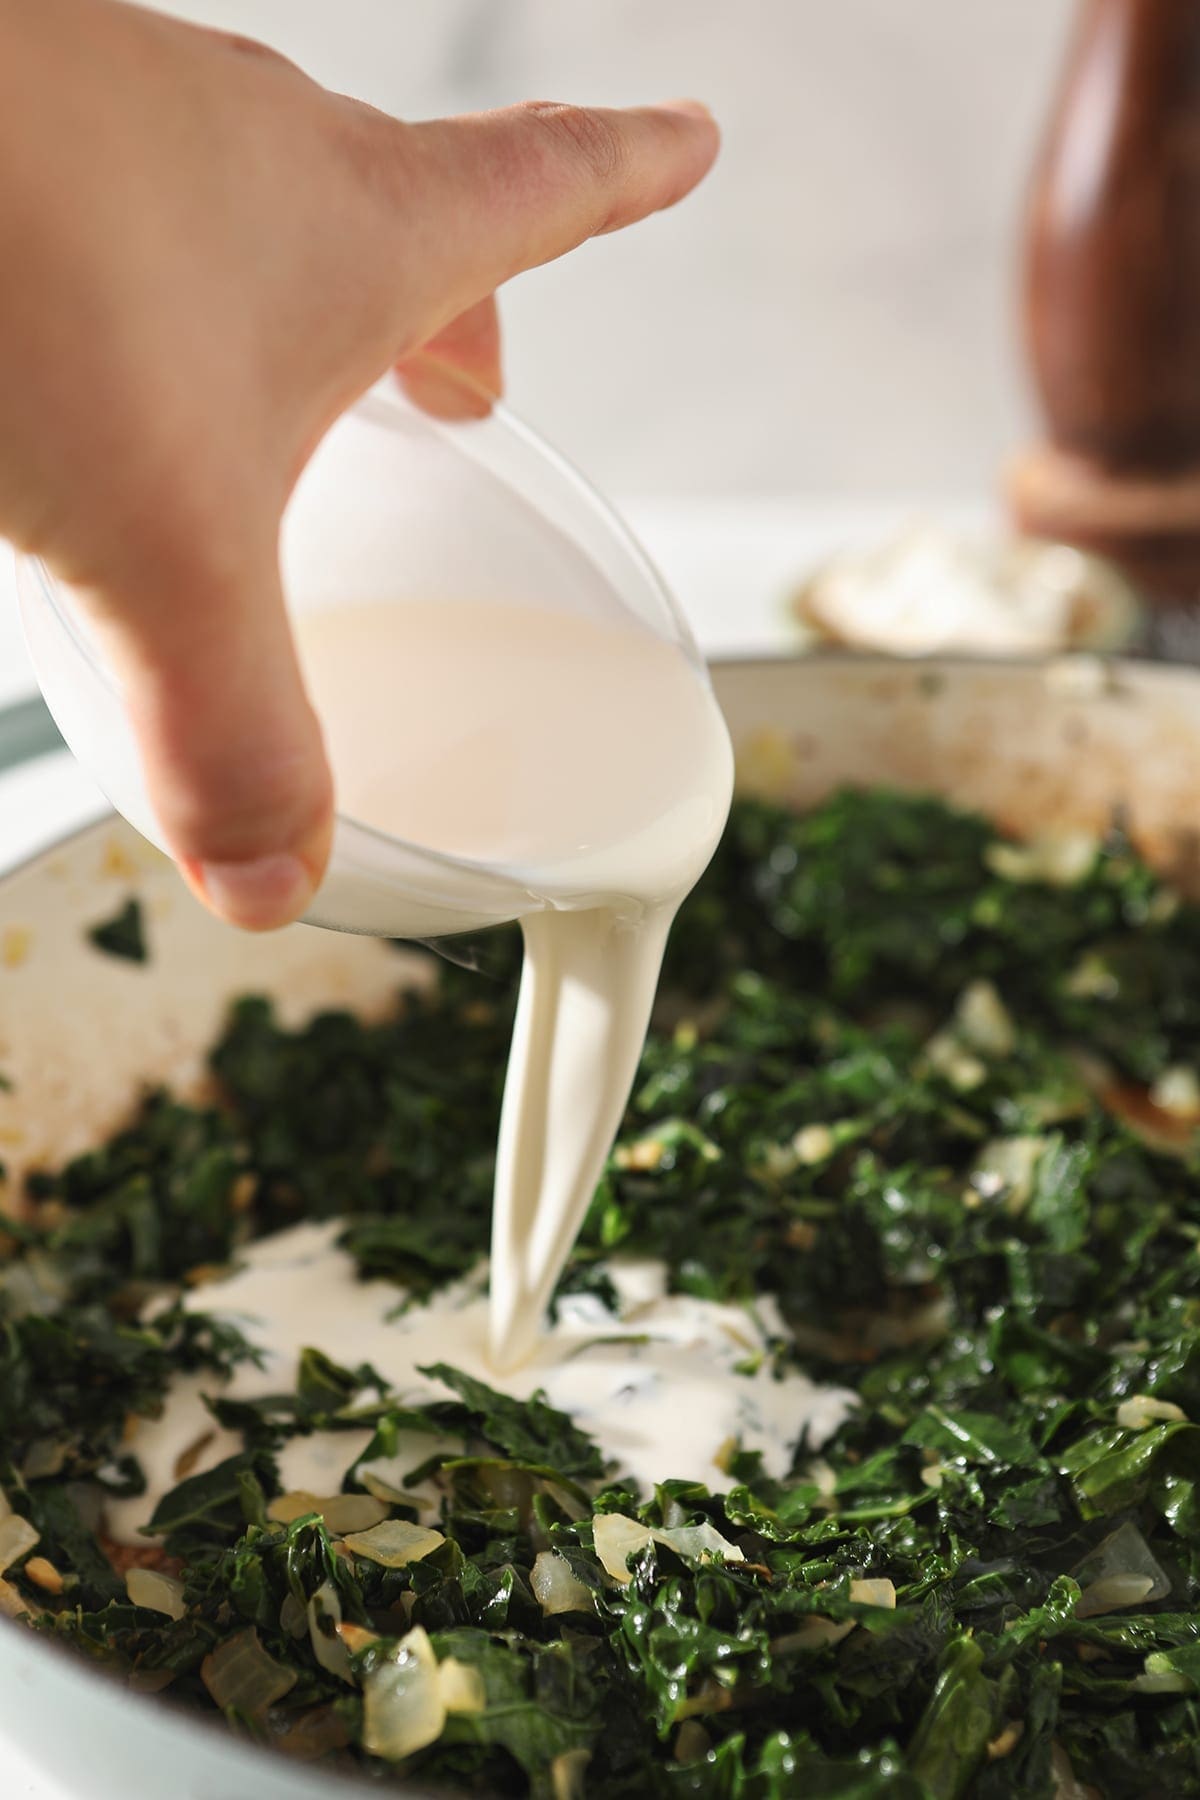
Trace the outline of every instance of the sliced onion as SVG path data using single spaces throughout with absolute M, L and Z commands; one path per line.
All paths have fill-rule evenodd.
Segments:
M 295 1491 L 275 1498 L 268 1506 L 267 1517 L 274 1522 L 288 1524 L 298 1518 L 312 1514 L 319 1515 L 330 1534 L 337 1535 L 368 1530 L 386 1518 L 390 1509 L 386 1503 L 369 1495 L 340 1495 L 320 1497 L 304 1491 Z
M 710 1523 L 655 1530 L 617 1512 L 595 1515 L 593 1522 L 593 1538 L 598 1558 L 608 1574 L 624 1586 L 631 1580 L 627 1559 L 651 1542 L 664 1544 L 690 1560 L 699 1561 L 718 1555 L 728 1562 L 744 1562 L 744 1556 L 738 1547 L 724 1539 Z
M 134 1566 L 127 1570 L 125 1577 L 127 1595 L 132 1604 L 177 1619 L 183 1618 L 186 1611 L 184 1583 L 178 1579 L 151 1568 Z
M 275 1746 L 285 1754 L 299 1761 L 314 1761 L 337 1749 L 345 1747 L 350 1742 L 347 1728 L 332 1704 L 323 1704 L 299 1715 L 278 1738 L 274 1739 Z
M 827 1124 L 813 1123 L 802 1127 L 791 1140 L 791 1146 L 799 1163 L 804 1166 L 811 1166 L 825 1162 L 833 1155 L 837 1147 L 837 1141 L 833 1132 Z
M 444 1535 L 436 1530 L 398 1519 L 387 1519 L 367 1530 L 348 1534 L 344 1540 L 346 1548 L 355 1554 L 387 1568 L 398 1568 L 423 1559 L 445 1542 Z
M 531 1572 L 531 1588 L 545 1616 L 577 1611 L 592 1611 L 594 1607 L 593 1592 L 573 1572 L 563 1557 L 554 1551 L 546 1550 L 537 1553 Z
M 1121 1402 L 1116 1411 L 1116 1423 L 1124 1429 L 1143 1431 L 1152 1424 L 1162 1422 L 1186 1422 L 1187 1415 L 1177 1404 L 1151 1396 L 1134 1395 Z
M 498 1509 L 512 1508 L 522 1512 L 528 1507 L 533 1492 L 533 1478 L 526 1470 L 509 1466 L 500 1461 L 482 1461 L 477 1466 L 476 1475 Z
M 1082 1591 L 1074 1610 L 1074 1617 L 1084 1619 L 1135 1607 L 1147 1601 L 1155 1586 L 1154 1578 L 1147 1575 L 1125 1574 L 1104 1577 L 1092 1583 Z
M 18 1590 L 7 1581 L 0 1579 L 0 1617 L 15 1619 L 29 1616 L 30 1608 Z
M 487 1699 L 485 1683 L 478 1669 L 453 1657 L 447 1657 L 438 1664 L 438 1688 L 446 1713 L 480 1713 L 486 1709 Z
M 1087 1618 L 1165 1598 L 1171 1592 L 1171 1581 L 1154 1556 L 1141 1533 L 1132 1521 L 1126 1521 L 1099 1544 L 1071 1573 L 1083 1590 L 1074 1612 L 1076 1617 Z
M 57 1596 L 63 1593 L 65 1584 L 62 1574 L 52 1562 L 43 1556 L 36 1556 L 29 1559 L 25 1566 L 24 1576 L 44 1591 Z
M 348 1648 L 338 1632 L 342 1617 L 340 1598 L 333 1583 L 327 1580 L 310 1598 L 307 1608 L 307 1621 L 310 1640 L 315 1658 L 327 1672 L 350 1685 L 354 1685 Z M 323 1627 L 327 1621 L 330 1628 L 327 1632 Z
M 966 1093 L 981 1085 L 987 1076 L 986 1066 L 978 1056 L 968 1051 L 955 1033 L 944 1030 L 934 1034 L 925 1045 L 925 1056 L 931 1068 L 946 1079 L 957 1091 Z
M 10 1512 L 0 1520 L 0 1573 L 27 1554 L 38 1542 L 40 1535 L 37 1529 L 21 1515 Z
M 1194 1122 L 1200 1117 L 1200 1082 L 1194 1069 L 1184 1065 L 1174 1065 L 1162 1071 L 1150 1088 L 1150 1098 L 1153 1104 L 1170 1114 Z
M 683 1721 L 677 1732 L 672 1752 L 673 1759 L 676 1763 L 685 1764 L 699 1761 L 708 1754 L 712 1747 L 712 1738 L 698 1719 L 688 1718 Z
M 366 1465 L 360 1465 L 355 1472 L 356 1477 L 373 1497 L 393 1505 L 411 1502 L 412 1496 L 383 1477 L 376 1468 Z
M 987 1057 L 1003 1058 L 1011 1055 L 1016 1047 L 1016 1028 L 993 983 L 985 979 L 977 979 L 970 982 L 959 997 L 955 1014 L 957 1032 L 969 1048 Z
M 1005 1193 L 1007 1210 L 1014 1215 L 1022 1212 L 1032 1196 L 1036 1168 L 1048 1141 L 1044 1136 L 1022 1135 L 1006 1138 L 994 1139 L 985 1144 L 972 1170 L 971 1181 L 977 1193 L 986 1201 L 1001 1192 Z
M 895 1610 L 897 1603 L 897 1597 L 895 1587 L 892 1581 L 886 1578 L 871 1578 L 851 1581 L 849 1591 L 849 1597 L 852 1602 L 873 1606 L 879 1608 Z
M 679 1527 L 654 1533 L 655 1541 L 668 1545 L 678 1553 L 692 1560 L 702 1561 L 718 1555 L 727 1562 L 743 1562 L 745 1558 L 739 1547 L 726 1540 L 710 1523 L 706 1522 L 700 1525 Z
M 1025 843 L 994 842 L 984 851 L 984 861 L 992 872 L 1013 883 L 1041 883 L 1057 887 L 1071 887 L 1082 881 L 1093 867 L 1100 845 L 1094 836 L 1081 832 L 1060 832 L 1037 837 Z
M 250 1717 L 260 1717 L 274 1704 L 288 1693 L 297 1680 L 297 1673 L 287 1669 L 273 1659 L 262 1645 L 254 1628 L 249 1628 L 224 1641 L 202 1661 L 200 1672 L 202 1680 L 215 1704 L 222 1710 L 232 1707 Z
M 997 1735 L 987 1743 L 986 1752 L 989 1761 L 999 1761 L 1010 1755 L 1020 1742 L 1024 1734 L 1024 1722 L 1020 1720 L 1009 1720 Z
M 443 1434 L 403 1429 L 397 1432 L 393 1452 L 358 1464 L 355 1469 L 355 1479 L 373 1495 L 394 1503 L 412 1503 L 422 1495 L 423 1485 L 414 1488 L 407 1483 L 411 1472 L 437 1455 L 461 1456 L 461 1440 Z
M 1081 1783 L 1076 1775 L 1067 1752 L 1058 1741 L 1054 1740 L 1051 1745 L 1051 1775 L 1054 1783 L 1053 1800 L 1102 1800 L 1096 1788 Z
M 560 1754 L 552 1760 L 550 1767 L 551 1784 L 554 1800 L 583 1800 L 585 1792 L 585 1772 L 591 1757 L 590 1749 L 580 1747 Z
M 426 1632 L 417 1626 L 400 1641 L 395 1656 L 373 1668 L 363 1681 L 363 1745 L 369 1752 L 389 1760 L 399 1761 L 432 1743 L 440 1736 L 446 1721 L 446 1707 L 439 1688 L 437 1660 Z
M 1142 1694 L 1156 1695 L 1177 1694 L 1191 1694 L 1194 1690 L 1194 1684 L 1190 1678 L 1178 1671 L 1165 1670 L 1161 1672 L 1144 1672 L 1135 1678 L 1131 1684 L 1133 1691 Z
M 623 1586 L 631 1581 L 628 1559 L 653 1541 L 653 1531 L 620 1513 L 603 1513 L 593 1518 L 593 1538 L 597 1557 L 608 1574 Z
M 804 1651 L 821 1649 L 839 1643 L 857 1628 L 857 1620 L 837 1622 L 823 1615 L 814 1615 L 804 1621 L 797 1630 L 771 1642 L 771 1650 L 776 1653 L 798 1650 Z

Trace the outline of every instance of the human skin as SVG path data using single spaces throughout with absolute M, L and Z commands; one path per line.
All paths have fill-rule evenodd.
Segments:
M 412 125 L 325 90 L 265 47 L 109 0 L 0 0 L 0 533 L 75 588 L 123 686 L 158 821 L 188 881 L 216 912 L 247 929 L 273 928 L 303 913 L 326 865 L 334 799 L 319 728 L 304 691 L 283 603 L 278 558 L 280 515 L 306 460 L 337 415 L 394 364 L 417 399 L 438 405 L 429 374 L 448 363 L 494 394 L 501 388 L 495 289 L 514 275 L 677 202 L 704 176 L 717 150 L 716 126 L 696 102 L 607 111 L 539 103 Z

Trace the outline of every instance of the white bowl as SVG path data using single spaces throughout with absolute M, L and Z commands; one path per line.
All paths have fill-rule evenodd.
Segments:
M 499 404 L 480 416 L 439 419 L 412 405 L 391 381 L 372 390 L 334 424 L 304 471 L 285 515 L 280 551 L 288 606 L 295 613 L 367 601 L 522 604 L 635 623 L 681 648 L 704 680 L 704 664 L 689 628 L 650 561 L 615 512 L 571 465 Z M 529 881 L 520 871 L 471 862 L 388 836 L 342 813 L 337 818 L 329 867 L 306 920 L 339 930 L 422 937 L 509 921 L 530 910 Z M 27 645 L 42 692 L 68 746 L 120 813 L 153 843 L 166 848 L 149 799 L 119 686 L 72 596 L 39 558 L 20 558 L 17 584 Z

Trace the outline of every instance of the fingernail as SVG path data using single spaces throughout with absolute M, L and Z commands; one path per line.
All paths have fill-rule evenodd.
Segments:
M 187 870 L 210 907 L 228 921 L 247 930 L 270 930 L 294 921 L 307 907 L 315 887 L 309 868 L 298 856 L 280 852 L 247 862 L 200 862 Z
M 496 397 L 487 393 L 479 383 L 454 368 L 449 368 L 432 357 L 418 355 L 397 367 L 398 378 L 408 398 L 423 411 L 435 418 L 451 421 L 480 420 L 490 415 Z
M 685 98 L 666 101 L 658 103 L 659 110 L 677 113 L 706 122 L 713 122 L 713 114 L 705 104 L 695 99 Z

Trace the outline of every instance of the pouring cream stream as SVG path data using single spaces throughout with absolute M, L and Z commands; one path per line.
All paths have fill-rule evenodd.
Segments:
M 525 942 L 525 957 L 498 1141 L 491 1268 L 490 1355 L 493 1367 L 506 1370 L 528 1359 L 536 1347 L 545 1310 L 602 1172 L 636 1073 L 670 926 L 677 908 L 710 859 L 727 817 L 734 775 L 728 733 L 706 680 L 682 649 L 637 625 L 515 602 L 358 602 L 301 615 L 295 624 L 310 695 L 324 727 L 342 813 L 380 831 L 464 861 L 455 878 L 469 901 L 472 863 L 511 873 Z

